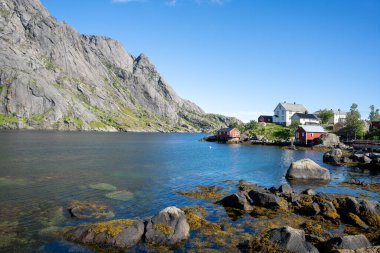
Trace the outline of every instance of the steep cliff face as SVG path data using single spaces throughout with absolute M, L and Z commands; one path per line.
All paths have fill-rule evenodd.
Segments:
M 236 121 L 237 119 L 205 113 L 197 105 L 179 97 L 160 75 L 146 56 L 142 54 L 136 58 L 128 53 L 119 42 L 106 37 L 81 35 L 68 25 L 53 18 L 38 0 L 0 0 L 0 128 L 79 130 L 101 130 L 108 131 L 125 130 L 148 131 L 210 131 Z

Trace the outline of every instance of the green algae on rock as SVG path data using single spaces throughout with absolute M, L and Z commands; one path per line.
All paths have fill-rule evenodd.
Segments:
M 105 194 L 106 197 L 112 199 L 123 201 L 132 200 L 130 199 L 134 198 L 134 194 L 131 192 L 126 190 L 122 190 L 120 191 L 116 191 Z

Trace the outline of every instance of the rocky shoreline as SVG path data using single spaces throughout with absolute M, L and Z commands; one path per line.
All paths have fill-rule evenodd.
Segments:
M 194 252 L 204 251 L 211 252 L 223 251 L 234 252 L 380 252 L 380 202 L 342 194 L 329 194 L 308 189 L 301 192 L 295 192 L 289 184 L 284 184 L 278 187 L 265 188 L 259 186 L 253 182 L 241 181 L 237 182 L 227 181 L 237 187 L 233 194 L 224 191 L 221 186 L 200 186 L 195 190 L 176 192 L 185 197 L 203 199 L 215 208 L 222 207 L 233 222 L 240 219 L 246 220 L 243 224 L 235 224 L 225 220 L 213 221 L 207 220 L 207 210 L 202 206 L 190 206 L 179 208 L 173 206 L 165 208 L 152 217 L 144 220 L 134 219 L 120 219 L 80 224 L 76 226 L 63 228 L 58 234 L 69 241 L 96 249 L 124 250 L 142 244 L 149 251 L 162 251 L 182 249 L 189 239 L 191 234 L 196 231 L 198 235 L 189 242 L 195 247 Z M 309 159 L 304 159 L 292 163 L 286 175 L 287 181 L 308 180 L 326 182 L 330 180 L 330 172 Z M 73 217 L 102 217 L 109 215 L 109 211 L 105 206 L 88 203 L 73 202 L 69 205 L 69 210 Z M 375 192 L 380 192 L 380 183 L 345 182 Z

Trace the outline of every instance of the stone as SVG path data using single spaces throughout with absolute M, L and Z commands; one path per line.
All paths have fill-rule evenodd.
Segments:
M 365 155 L 359 158 L 359 162 L 366 164 L 370 164 L 372 161 L 372 159 Z
M 116 191 L 110 192 L 104 195 L 108 198 L 116 200 L 125 201 L 130 200 L 134 198 L 134 194 L 133 193 L 126 190 L 122 190 L 120 191 Z
M 288 204 L 286 200 L 271 193 L 265 192 L 258 190 L 252 190 L 248 192 L 248 193 L 253 205 L 255 205 L 273 209 L 281 209 L 285 210 L 288 208 Z
M 292 194 L 293 192 L 293 191 L 290 185 L 288 184 L 283 184 L 278 188 L 278 192 L 284 194 Z
M 77 218 L 81 219 L 98 218 L 110 218 L 114 217 L 114 213 L 110 210 L 104 205 L 95 202 L 83 201 L 72 201 L 69 206 L 68 210 L 71 216 Z
M 349 249 L 353 250 L 372 246 L 370 242 L 368 240 L 364 235 L 360 234 L 361 235 L 349 235 L 345 236 L 335 237 L 331 239 L 326 243 L 327 247 L 326 248 L 330 250 L 335 249 Z
M 69 241 L 86 245 L 105 246 L 109 246 L 117 248 L 129 248 L 134 246 L 140 242 L 144 234 L 144 222 L 140 220 L 134 220 L 124 219 L 122 220 L 114 220 L 80 225 L 78 226 L 65 228 L 63 235 L 65 239 Z
M 346 223 L 352 224 L 352 225 L 363 228 L 364 229 L 368 229 L 369 227 L 365 222 L 360 219 L 360 217 L 355 214 L 350 212 L 349 214 L 348 212 L 346 219 Z
M 323 162 L 335 165 L 340 165 L 341 163 L 342 156 L 343 154 L 341 149 L 333 149 L 329 151 L 325 153 L 324 152 L 323 158 Z
M 335 207 L 332 202 L 326 201 L 328 202 L 324 202 L 320 203 L 321 213 L 325 218 L 332 220 L 337 220 L 341 217 L 340 216 L 335 208 Z
M 302 194 L 309 195 L 309 196 L 313 196 L 317 194 L 313 189 L 307 189 L 303 191 Z
M 91 184 L 90 183 L 89 188 L 98 190 L 111 191 L 116 191 L 117 189 L 117 187 L 110 184 L 104 183 L 94 183 L 96 184 Z
M 292 163 L 289 168 L 287 172 L 286 177 L 288 179 L 293 179 L 314 180 L 330 180 L 330 173 L 328 169 L 323 168 L 316 163 L 310 159 L 306 158 Z
M 181 210 L 173 206 L 164 209 L 157 214 L 149 220 L 146 227 L 145 240 L 148 244 L 149 243 L 156 245 L 173 246 L 185 240 L 189 237 L 190 227 L 187 221 L 185 213 Z
M 251 212 L 253 209 L 252 205 L 251 204 L 252 201 L 247 192 L 243 191 L 236 193 L 226 197 L 221 200 L 220 203 L 225 207 L 229 207 L 239 209 L 247 212 Z
M 283 227 L 274 229 L 268 231 L 269 239 L 271 242 L 279 244 L 283 248 L 292 252 L 303 253 L 308 253 L 310 252 L 315 253 L 319 253 L 318 249 L 314 247 L 311 243 L 306 242 L 305 238 L 305 234 L 303 230 L 297 229 L 287 226 Z
M 334 147 L 339 145 L 340 143 L 339 137 L 335 134 L 331 133 L 323 133 L 319 139 L 321 140 L 321 145 L 325 147 Z

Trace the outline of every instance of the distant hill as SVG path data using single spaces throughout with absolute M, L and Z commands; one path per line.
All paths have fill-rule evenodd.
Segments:
M 213 114 L 207 114 L 199 107 L 190 101 L 180 98 L 161 76 L 147 57 L 141 53 L 137 58 L 128 53 L 119 42 L 107 37 L 82 35 L 64 22 L 59 22 L 53 18 L 38 0 L 0 0 L 0 128 L 25 129 L 90 130 L 115 131 L 169 131 L 184 132 L 211 131 L 238 121 L 237 119 Z

